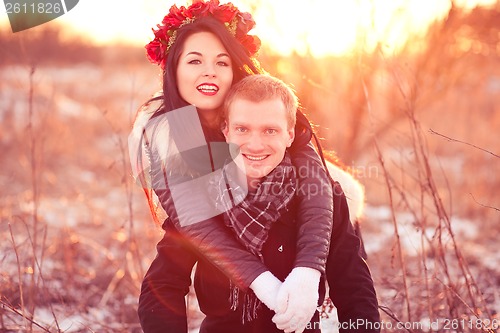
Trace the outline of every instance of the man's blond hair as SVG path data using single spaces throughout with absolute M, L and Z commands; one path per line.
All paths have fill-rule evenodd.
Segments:
M 299 106 L 298 99 L 292 89 L 285 83 L 279 79 L 268 75 L 259 74 L 255 75 L 249 75 L 234 85 L 226 97 L 223 107 L 223 120 L 227 120 L 230 106 L 235 100 L 239 98 L 254 102 L 259 102 L 276 98 L 279 98 L 283 103 L 285 107 L 288 125 L 288 128 L 291 129 L 295 127 L 296 119 L 296 113 Z

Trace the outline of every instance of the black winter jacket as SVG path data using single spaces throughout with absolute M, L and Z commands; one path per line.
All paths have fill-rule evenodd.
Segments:
M 185 298 L 191 284 L 190 275 L 193 265 L 198 261 L 194 284 L 200 307 L 207 317 L 202 325 L 202 332 L 224 332 L 263 333 L 278 332 L 271 322 L 272 312 L 263 305 L 254 323 L 241 325 L 241 306 L 234 312 L 229 309 L 229 279 L 208 261 L 202 257 L 173 225 L 172 221 L 168 220 L 164 223 L 165 235 L 157 247 L 158 253 L 143 282 L 138 311 L 142 327 L 145 333 L 187 333 L 187 322 Z M 332 244 L 329 250 L 327 263 L 326 278 L 330 287 L 329 295 L 337 309 L 339 320 L 342 324 L 340 332 L 365 332 L 378 333 L 377 324 L 380 321 L 376 296 L 369 270 L 360 253 L 360 242 L 350 222 L 346 198 L 339 184 L 334 182 L 334 229 L 330 240 Z M 273 225 L 263 249 L 264 262 L 274 274 L 281 279 L 285 278 L 294 266 L 294 252 L 296 248 L 296 233 L 297 224 L 290 223 L 296 211 L 292 210 Z M 234 237 L 230 229 L 225 227 L 221 219 L 217 220 L 226 237 Z M 320 283 L 320 303 L 323 299 L 325 285 Z M 351 323 L 363 323 L 353 328 Z M 318 321 L 317 314 L 313 321 Z

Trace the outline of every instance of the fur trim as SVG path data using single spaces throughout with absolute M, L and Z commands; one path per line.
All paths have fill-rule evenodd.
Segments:
M 349 213 L 352 221 L 358 220 L 362 217 L 363 213 L 365 198 L 365 193 L 363 185 L 357 180 L 353 176 L 353 175 L 334 164 L 329 161 L 326 161 L 331 176 L 334 180 L 339 182 L 346 196 L 349 208 Z

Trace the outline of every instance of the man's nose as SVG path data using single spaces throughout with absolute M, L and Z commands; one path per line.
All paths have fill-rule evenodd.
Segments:
M 260 134 L 252 134 L 247 143 L 247 148 L 252 152 L 258 152 L 263 150 L 264 148 L 264 141 Z

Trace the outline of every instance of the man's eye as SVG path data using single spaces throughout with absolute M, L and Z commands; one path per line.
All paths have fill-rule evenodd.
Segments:
M 275 129 L 268 129 L 264 132 L 267 134 L 272 135 L 277 133 L 277 130 Z
M 235 130 L 237 132 L 242 133 L 246 132 L 246 128 L 242 127 L 236 127 Z

